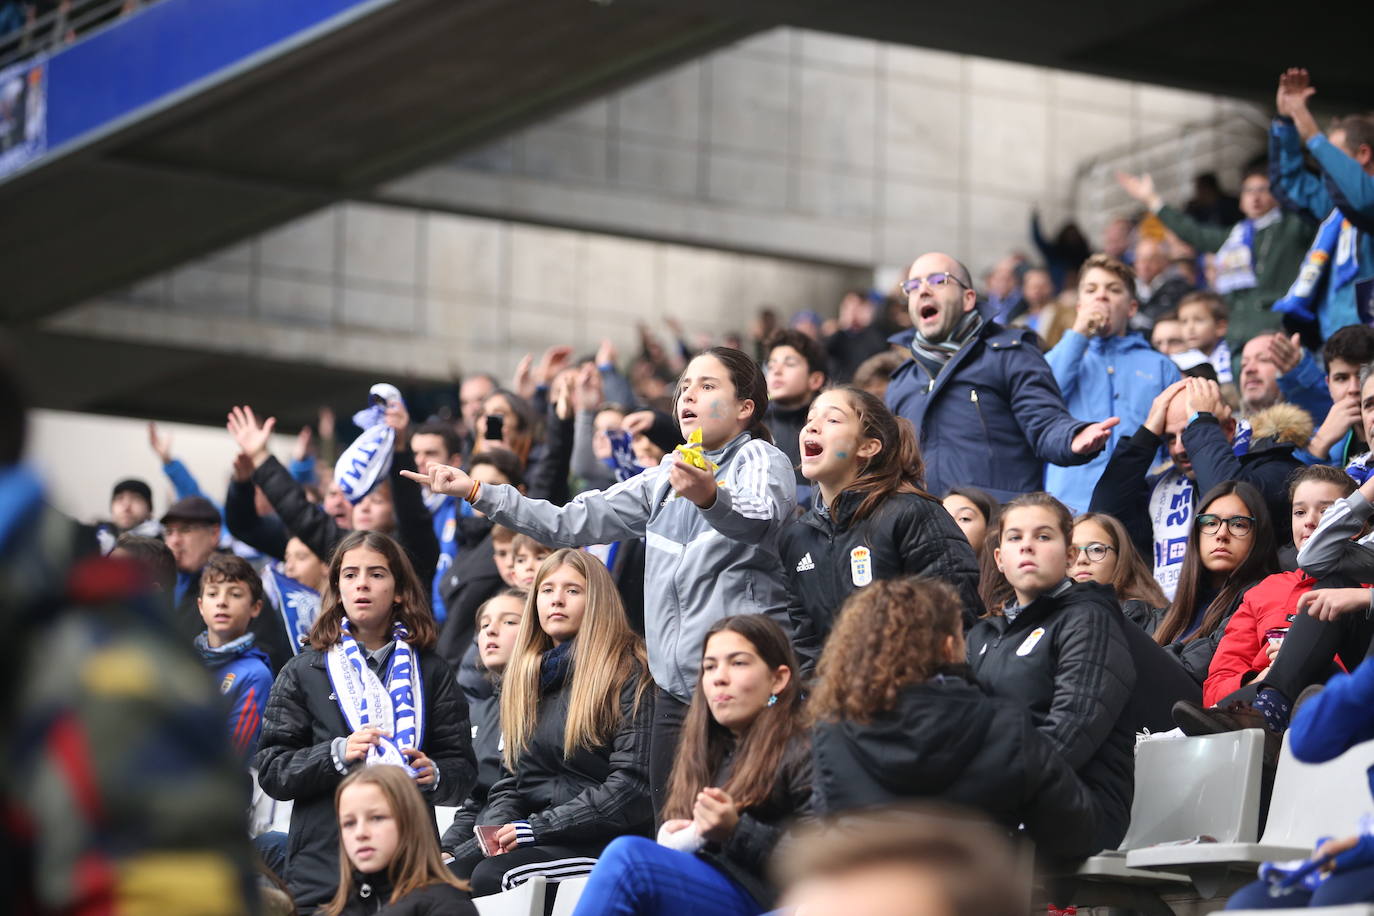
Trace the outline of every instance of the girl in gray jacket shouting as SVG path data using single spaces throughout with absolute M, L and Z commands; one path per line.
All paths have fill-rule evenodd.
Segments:
M 763 420 L 768 401 L 766 381 L 756 362 L 739 350 L 713 346 L 691 360 L 676 389 L 674 411 L 685 440 L 700 442 L 700 453 L 678 452 L 665 456 L 660 465 L 608 489 L 584 492 L 563 507 L 523 496 L 514 487 L 481 485 L 458 468 L 434 465 L 427 476 L 402 472 L 436 492 L 462 497 L 496 522 L 555 547 L 576 547 L 644 536 L 646 541 L 645 621 L 649 666 L 657 687 L 650 764 L 650 781 L 658 808 L 672 764 L 677 737 L 697 679 L 700 649 L 711 626 L 723 617 L 744 613 L 767 613 L 788 630 L 786 586 L 778 550 L 780 531 L 795 513 L 795 475 L 786 456 L 774 446 Z

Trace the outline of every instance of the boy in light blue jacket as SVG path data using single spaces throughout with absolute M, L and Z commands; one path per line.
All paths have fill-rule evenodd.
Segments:
M 1134 271 L 1127 264 L 1104 254 L 1094 254 L 1082 265 L 1079 274 L 1077 317 L 1074 324 L 1045 358 L 1073 416 L 1118 416 L 1122 422 L 1112 430 L 1107 447 L 1086 464 L 1069 467 L 1046 465 L 1045 489 L 1076 513 L 1087 511 L 1095 486 L 1122 433 L 1140 428 L 1154 400 L 1163 390 L 1182 376 L 1170 357 L 1155 351 L 1141 335 L 1128 331 L 1130 318 L 1137 312 Z

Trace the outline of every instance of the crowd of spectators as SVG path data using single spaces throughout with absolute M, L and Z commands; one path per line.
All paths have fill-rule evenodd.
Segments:
M 234 477 L 217 503 L 149 427 L 177 500 L 157 516 L 149 483 L 126 478 L 113 485 L 109 523 L 83 530 L 42 507 L 42 489 L 20 463 L 20 397 L 0 389 L 0 574 L 12 587 L 8 842 L 21 898 L 43 913 L 159 888 L 170 912 L 247 912 L 257 897 L 300 912 L 473 913 L 470 897 L 588 876 L 576 913 L 892 913 L 1023 913 L 1009 838 L 1033 842 L 1040 877 L 1069 876 L 1079 860 L 1120 843 L 1130 823 L 1137 735 L 1261 729 L 1270 767 L 1287 732 L 1297 753 L 1328 757 L 1374 732 L 1373 535 L 1374 338 L 1366 280 L 1374 277 L 1374 116 L 1348 115 L 1321 132 L 1306 107 L 1313 89 L 1304 70 L 1282 75 L 1267 161 L 1246 170 L 1236 199 L 1203 175 L 1186 207 L 1163 202 L 1148 175 L 1118 177 L 1144 211 L 1113 222 L 1097 247 L 1071 224 L 1049 239 L 1033 225 L 1041 263 L 1010 254 L 977 279 L 954 253 L 916 252 L 893 293 L 853 289 L 831 317 L 764 310 L 746 333 L 690 338 L 672 321 L 666 343 L 646 325 L 627 359 L 608 342 L 584 355 L 559 342 L 513 366 L 509 379 L 465 377 L 455 417 L 412 417 L 402 391 L 379 383 L 343 442 L 326 412 L 284 463 L 268 449 L 276 420 L 243 404 L 227 412 Z M 1374 901 L 1374 863 L 1349 858 L 1331 881 L 1278 897 L 1245 888 L 1233 906 Z M 289 831 L 254 836 L 260 883 L 251 883 L 245 811 L 252 785 L 293 806 Z M 1044 883 L 1051 908 L 1074 904 L 1072 883 Z M 184 804 L 152 799 L 156 781 L 194 796 Z M 1317 852 L 1325 857 L 1370 845 L 1356 836 Z M 435 833 L 434 805 L 457 811 Z

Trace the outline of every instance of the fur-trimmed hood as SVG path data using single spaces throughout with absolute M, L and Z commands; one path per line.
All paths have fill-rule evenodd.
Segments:
M 1251 451 L 1277 446 L 1292 446 L 1299 449 L 1305 449 L 1311 440 L 1314 430 L 1314 420 L 1305 410 L 1291 403 L 1279 403 L 1258 412 L 1249 418 L 1252 434 Z

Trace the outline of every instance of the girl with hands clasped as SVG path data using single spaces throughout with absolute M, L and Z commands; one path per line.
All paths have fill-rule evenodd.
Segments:
M 436 637 L 427 594 L 398 544 L 385 534 L 359 531 L 345 536 L 333 553 L 318 616 L 310 632 L 309 645 L 283 668 L 272 688 L 255 763 L 263 790 L 272 798 L 295 801 L 288 840 L 289 888 L 301 912 L 311 912 L 333 896 L 339 878 L 337 827 L 332 806 L 333 792 L 350 769 L 360 765 L 394 765 L 413 780 L 428 804 L 456 805 L 472 787 L 475 771 L 466 704 L 449 667 L 431 650 Z
M 772 908 L 775 895 L 764 868 L 787 820 L 810 812 L 811 762 L 794 656 L 784 630 L 764 616 L 747 615 L 725 618 L 711 628 L 701 657 L 701 671 L 683 733 L 657 844 L 640 837 L 620 837 L 606 848 L 573 912 L 582 916 L 675 914 L 688 899 L 710 914 L 750 916 Z
M 665 455 L 659 465 L 603 491 L 584 492 L 563 507 L 524 497 L 512 487 L 480 485 L 458 468 L 436 467 L 426 476 L 412 475 L 434 491 L 457 495 L 499 523 L 555 547 L 575 547 L 641 537 L 646 539 L 644 602 L 648 661 L 657 689 L 650 782 L 657 793 L 665 785 L 672 763 L 675 740 L 695 685 L 700 647 L 708 630 L 717 620 L 735 613 L 769 613 L 787 626 L 786 587 L 778 552 L 779 533 L 795 511 L 795 478 L 786 456 L 773 445 L 762 419 L 768 402 L 766 381 L 756 362 L 738 350 L 714 346 L 691 360 L 678 383 L 674 410 L 685 440 L 698 433 L 708 470 L 693 466 L 676 453 Z
M 454 849 L 453 873 L 471 879 L 475 895 L 482 896 L 511 888 L 540 873 L 555 881 L 587 873 L 606 844 L 619 835 L 648 833 L 653 817 L 646 779 L 649 725 L 653 710 L 642 641 L 630 629 L 615 585 L 601 561 L 585 551 L 562 549 L 547 557 L 536 575 L 500 688 L 503 769 L 466 841 Z
M 444 867 L 434 835 L 432 813 L 413 783 L 400 768 L 382 766 L 356 770 L 341 782 L 334 796 L 341 848 L 338 887 L 332 900 L 320 911 L 328 916 L 360 916 L 374 913 L 389 916 L 475 916 L 476 910 L 462 884 Z

